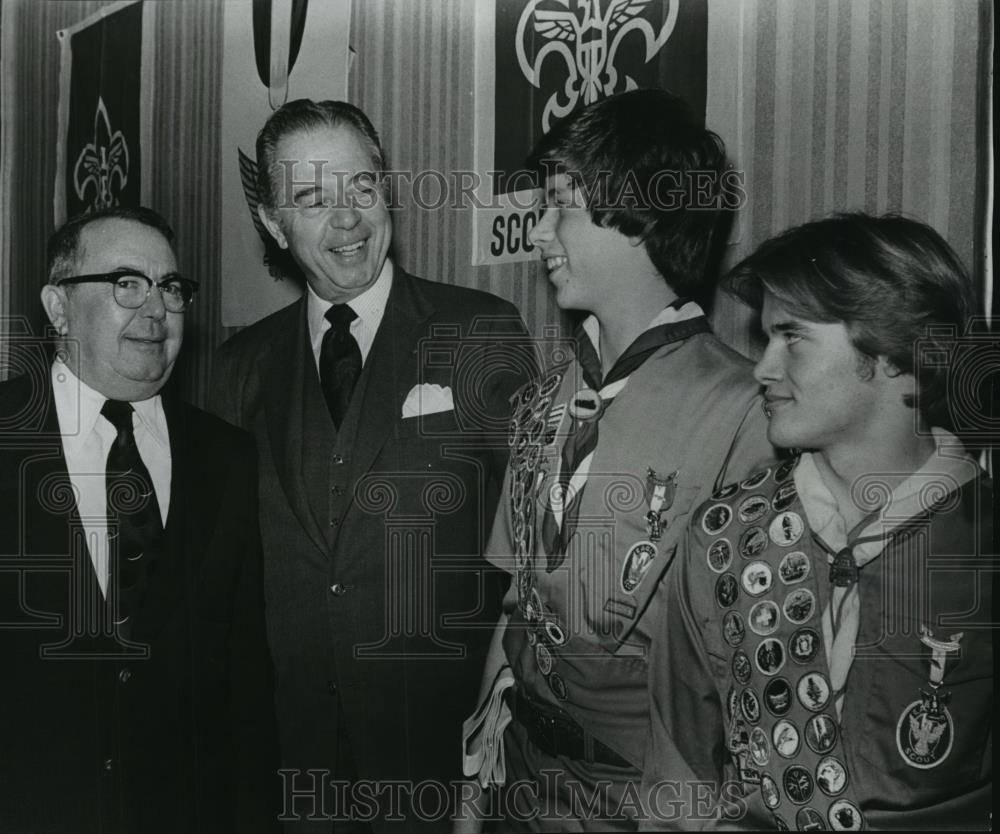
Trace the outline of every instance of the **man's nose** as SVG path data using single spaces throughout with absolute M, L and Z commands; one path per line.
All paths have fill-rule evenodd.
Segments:
M 763 385 L 767 385 L 781 380 L 783 376 L 782 363 L 780 357 L 779 343 L 775 340 L 770 340 L 762 356 L 755 366 L 753 371 L 755 379 Z
M 528 236 L 529 242 L 534 246 L 542 246 L 546 243 L 551 242 L 554 236 L 556 208 L 550 207 L 543 210 L 543 212 L 537 223 L 533 226 Z
M 360 222 L 361 214 L 351 199 L 346 202 L 335 206 L 330 210 L 328 220 L 329 224 L 335 228 L 348 230 L 352 229 Z

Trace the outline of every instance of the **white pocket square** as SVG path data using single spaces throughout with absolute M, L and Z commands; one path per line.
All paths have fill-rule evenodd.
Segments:
M 454 410 L 452 391 L 450 387 L 443 387 L 439 385 L 423 383 L 415 386 L 408 393 L 402 408 L 402 419 L 404 419 Z

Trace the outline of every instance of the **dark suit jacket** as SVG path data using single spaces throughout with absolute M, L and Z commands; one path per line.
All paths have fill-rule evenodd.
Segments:
M 257 439 L 261 477 L 261 514 L 269 636 L 276 667 L 278 716 L 283 766 L 298 772 L 286 775 L 286 809 L 294 789 L 308 794 L 314 783 L 304 768 L 322 769 L 334 777 L 368 780 L 455 780 L 461 775 L 461 724 L 475 703 L 484 658 L 506 580 L 481 558 L 504 473 L 510 394 L 531 375 L 535 362 L 515 307 L 486 293 L 413 278 L 397 267 L 385 314 L 339 433 L 335 429 L 325 406 L 310 345 L 304 298 L 241 332 L 222 347 L 216 364 L 215 405 L 221 416 L 253 432 Z M 421 383 L 451 388 L 455 409 L 408 420 L 400 416 L 409 391 Z M 309 796 L 296 799 L 295 815 L 335 815 L 331 802 L 323 809 Z M 354 808 L 360 815 L 373 817 L 377 831 L 390 811 L 383 794 L 381 804 Z M 400 811 L 409 817 L 408 799 Z
M 278 792 L 276 735 L 272 702 L 273 678 L 264 630 L 255 483 L 255 455 L 251 437 L 190 406 L 164 399 L 172 461 L 171 494 L 163 547 L 132 617 L 131 641 L 146 647 L 126 651 L 109 637 L 81 637 L 73 624 L 86 607 L 102 604 L 66 467 L 47 367 L 43 373 L 0 383 L 0 640 L 4 672 L 0 693 L 0 831 L 21 834 L 77 834 L 271 831 L 276 825 Z

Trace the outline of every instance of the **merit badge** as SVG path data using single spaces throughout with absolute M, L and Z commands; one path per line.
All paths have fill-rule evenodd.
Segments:
M 752 490 L 764 482 L 771 473 L 771 469 L 769 468 L 765 470 L 757 473 L 740 482 L 740 486 L 745 490 Z
M 749 738 L 749 749 L 751 757 L 758 766 L 763 767 L 769 763 L 770 759 L 770 745 L 765 732 L 760 727 L 756 727 L 751 730 Z
M 731 667 L 733 676 L 739 684 L 746 685 L 752 676 L 752 668 L 749 657 L 744 650 L 738 650 L 733 657 Z
M 794 482 L 789 482 L 778 487 L 773 496 L 771 502 L 771 508 L 776 512 L 782 512 L 788 508 L 795 500 L 797 493 Z
M 775 678 L 768 683 L 764 691 L 764 700 L 765 706 L 770 713 L 778 717 L 784 716 L 790 710 L 792 703 L 792 694 L 790 684 L 783 678 Z
M 742 534 L 739 543 L 739 550 L 741 557 L 749 559 L 758 556 L 764 549 L 767 543 L 767 535 L 762 527 L 751 527 Z
M 764 562 L 757 561 L 749 564 L 742 570 L 741 583 L 745 591 L 751 596 L 759 596 L 767 592 L 773 584 L 773 574 L 770 566 Z
M 655 545 L 649 541 L 640 541 L 631 546 L 625 559 L 620 578 L 620 587 L 625 593 L 632 594 L 643 580 L 657 553 Z
M 806 709 L 815 712 L 819 712 L 827 706 L 830 698 L 830 686 L 824 675 L 818 672 L 809 672 L 800 679 L 797 686 L 797 695 L 800 702 Z
M 730 497 L 738 492 L 739 488 L 739 484 L 735 483 L 722 487 L 711 496 L 712 500 L 717 500 L 715 501 L 723 500 Z
M 813 795 L 814 789 L 813 777 L 806 768 L 798 765 L 793 765 L 785 769 L 783 777 L 783 784 L 785 793 L 793 803 L 801 805 L 809 801 Z M 817 815 L 821 823 L 823 818 Z
M 721 607 L 726 608 L 732 606 L 738 598 L 739 594 L 739 587 L 735 576 L 729 572 L 719 577 L 716 583 L 715 592 L 717 602 Z
M 783 818 L 776 814 L 772 814 L 772 819 L 775 829 L 779 831 L 788 831 L 789 827 L 787 823 Z
M 732 510 L 728 505 L 719 503 L 712 506 L 705 512 L 701 522 L 702 528 L 707 535 L 716 535 L 720 533 L 728 526 L 732 519 Z
M 769 506 L 767 499 L 759 495 L 754 495 L 745 499 L 739 506 L 737 512 L 738 518 L 742 524 L 749 524 L 758 520 L 767 512 Z
M 810 749 L 820 755 L 827 753 L 835 746 L 838 733 L 837 723 L 829 714 L 821 714 L 811 717 L 805 726 L 805 740 Z
M 558 673 L 554 672 L 548 676 L 548 683 L 553 692 L 559 700 L 566 700 L 568 696 L 565 682 Z
M 532 628 L 527 631 L 527 641 L 530 646 L 535 646 L 538 641 L 538 636 Z
M 738 705 L 738 695 L 734 687 L 731 686 L 727 694 L 726 704 L 727 710 L 727 716 L 730 722 L 736 720 L 736 717 Z
M 794 584 L 803 581 L 809 574 L 811 567 L 809 558 L 803 551 L 794 551 L 785 555 L 780 562 L 778 570 L 779 577 L 784 584 Z
M 815 596 L 811 590 L 804 588 L 800 588 L 791 592 L 786 596 L 782 608 L 786 618 L 795 625 L 801 625 L 811 618 L 815 609 Z
M 732 611 L 725 615 L 723 622 L 723 635 L 725 640 L 730 646 L 735 647 L 742 643 L 745 637 L 745 626 L 741 616 L 738 612 Z
M 828 810 L 828 819 L 831 829 L 837 831 L 861 831 L 863 826 L 863 820 L 860 810 L 851 802 L 845 799 L 841 799 L 833 802 Z
M 774 518 L 769 527 L 769 535 L 772 541 L 779 546 L 786 547 L 793 545 L 801 538 L 804 528 L 803 521 L 797 513 L 790 511 L 786 511 Z
M 773 676 L 782 668 L 785 662 L 785 656 L 784 647 L 780 640 L 773 638 L 768 638 L 761 642 L 755 652 L 755 663 L 759 671 L 766 676 Z
M 816 656 L 819 650 L 820 644 L 818 632 L 810 628 L 801 628 L 793 633 L 789 641 L 789 650 L 793 660 L 798 663 L 803 665 L 811 662 Z
M 604 403 L 599 393 L 589 388 L 584 388 L 577 392 L 571 399 L 568 405 L 568 412 L 573 419 L 585 422 L 590 422 L 598 419 L 603 411 Z
M 791 476 L 798 461 L 796 457 L 783 462 L 775 469 L 774 476 L 775 482 L 781 484 Z
M 543 622 L 546 635 L 553 645 L 560 646 L 566 642 L 566 635 L 560 624 L 554 619 L 547 619 Z
M 930 769 L 940 764 L 950 754 L 954 738 L 954 722 L 947 705 L 949 694 L 938 691 L 944 680 L 949 655 L 959 653 L 963 632 L 952 634 L 947 641 L 936 639 L 929 627 L 921 626 L 920 641 L 932 651 L 929 661 L 928 691 L 919 690 L 920 699 L 909 704 L 902 713 L 897 724 L 896 735 L 897 748 L 907 765 L 921 769 Z
M 529 595 L 525 607 L 525 617 L 530 622 L 541 621 L 544 608 L 537 588 L 531 587 Z
M 764 803 L 768 808 L 772 810 L 780 805 L 781 799 L 780 792 L 776 783 L 771 775 L 763 774 L 761 781 L 761 796 Z
M 538 392 L 539 396 L 544 397 L 551 396 L 558 388 L 563 378 L 562 372 L 554 372 L 541 381 Z
M 773 747 L 783 758 L 792 758 L 799 751 L 800 739 L 799 731 L 792 722 L 786 719 L 782 719 L 775 724 L 772 730 L 772 741 Z
M 828 756 L 819 761 L 816 771 L 816 783 L 824 793 L 830 796 L 836 796 L 843 792 L 847 785 L 847 774 L 844 766 L 836 757 Z
M 717 573 L 722 573 L 729 567 L 732 561 L 732 547 L 730 543 L 727 539 L 719 539 L 710 544 L 707 551 L 707 558 L 708 564 L 711 570 Z
M 761 636 L 768 636 L 778 629 L 780 615 L 777 604 L 769 600 L 757 603 L 751 608 L 748 617 L 751 630 Z
M 553 658 L 551 652 L 544 643 L 538 642 L 535 647 L 535 656 L 536 662 L 540 671 L 543 675 L 549 675 L 553 666 Z
M 807 807 L 799 810 L 796 815 L 796 828 L 801 831 L 808 831 L 825 830 L 825 825 L 823 817 L 821 813 L 812 807 Z
M 740 708 L 741 712 L 748 722 L 755 725 L 760 720 L 760 705 L 758 695 L 751 689 L 744 689 L 740 695 Z
M 648 506 L 648 510 L 645 516 L 649 540 L 656 543 L 662 536 L 664 525 L 661 514 L 672 506 L 674 499 L 678 470 L 665 478 L 659 477 L 653 469 L 648 468 L 645 492 L 645 500 Z

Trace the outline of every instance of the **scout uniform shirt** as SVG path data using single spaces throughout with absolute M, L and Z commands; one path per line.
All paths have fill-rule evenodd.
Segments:
M 719 491 L 693 515 L 686 548 L 669 580 L 666 635 L 652 664 L 653 730 L 645 783 L 647 793 L 687 765 L 686 780 L 708 780 L 723 794 L 726 826 L 757 829 L 985 828 L 991 805 L 992 663 L 990 567 L 983 555 L 992 545 L 992 485 L 952 436 L 935 429 L 938 449 L 921 469 L 892 490 L 876 475 L 857 481 L 853 492 L 860 506 L 875 510 L 854 532 L 848 530 L 810 455 L 768 467 Z M 707 814 L 652 807 L 649 829 L 686 828 Z
M 578 345 L 576 359 L 524 387 L 515 397 L 510 436 L 511 457 L 497 519 L 487 552 L 488 558 L 514 575 L 504 606 L 510 617 L 503 644 L 520 696 L 568 718 L 582 729 L 587 745 L 600 744 L 622 760 L 618 765 L 547 755 L 528 742 L 516 719 L 505 734 L 507 782 L 538 777 L 542 768 L 556 768 L 582 783 L 585 794 L 599 778 L 612 781 L 610 805 L 626 783 L 638 784 L 649 727 L 646 660 L 651 638 L 647 612 L 658 605 L 660 580 L 669 564 L 689 512 L 732 472 L 774 454 L 766 440 L 765 419 L 748 361 L 726 347 L 709 332 L 701 309 L 693 302 L 668 307 L 650 326 L 661 329 L 662 342 L 621 384 L 601 386 L 599 366 L 584 370 L 596 357 L 596 337 Z M 570 481 L 576 498 L 561 501 L 559 476 L 575 428 L 572 414 L 587 414 L 597 409 L 595 447 L 580 491 L 579 468 Z M 556 816 L 577 817 L 579 811 L 556 796 Z M 553 540 L 551 520 L 563 521 L 564 546 Z M 539 788 L 541 794 L 561 791 L 548 782 Z M 595 391 L 601 391 L 603 408 L 593 409 Z M 562 823 L 535 821 L 545 831 Z M 552 797 L 539 796 L 542 815 Z

